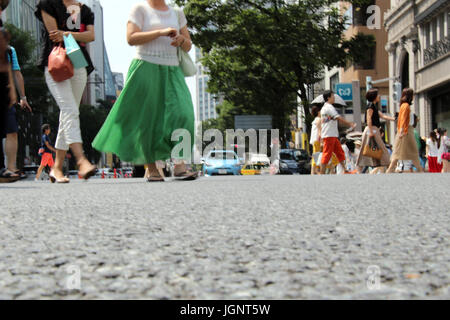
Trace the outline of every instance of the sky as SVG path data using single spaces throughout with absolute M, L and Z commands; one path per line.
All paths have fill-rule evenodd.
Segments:
M 119 72 L 123 73 L 125 78 L 130 64 L 135 54 L 135 48 L 128 45 L 126 41 L 126 29 L 128 20 L 128 16 L 132 6 L 137 3 L 141 2 L 146 0 L 99 0 L 103 8 L 104 20 L 104 37 L 111 68 L 113 72 Z M 194 102 L 195 102 L 195 77 L 186 78 L 186 80 L 189 88 Z M 193 58 L 194 47 L 190 53 Z

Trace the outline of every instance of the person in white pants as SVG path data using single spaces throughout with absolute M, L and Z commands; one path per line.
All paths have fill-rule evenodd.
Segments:
M 45 68 L 45 76 L 47 84 L 60 109 L 59 126 L 55 147 L 57 151 L 56 155 L 55 164 L 50 173 L 51 182 L 68 183 L 69 179 L 63 175 L 63 166 L 66 154 L 70 148 L 76 159 L 80 178 L 88 179 L 95 174 L 96 168 L 86 158 L 83 151 L 79 116 L 79 106 L 87 81 L 88 74 L 94 70 L 92 62 L 86 49 L 86 44 L 95 40 L 94 23 L 94 15 L 89 7 L 74 0 L 40 0 L 37 6 L 36 17 L 44 23 L 46 31 L 43 41 L 45 45 L 41 59 L 40 66 Z M 70 33 L 78 43 L 88 63 L 88 67 L 74 70 L 74 77 L 61 82 L 56 82 L 48 71 L 48 58 L 55 44 L 64 42 L 63 36 Z M 69 16 L 67 12 L 73 12 Z

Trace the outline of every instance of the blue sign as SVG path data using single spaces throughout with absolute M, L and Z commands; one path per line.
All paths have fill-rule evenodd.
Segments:
M 336 84 L 336 93 L 345 101 L 351 101 L 353 100 L 352 89 L 352 83 L 340 83 Z

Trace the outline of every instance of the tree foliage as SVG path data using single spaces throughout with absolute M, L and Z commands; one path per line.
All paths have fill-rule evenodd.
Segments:
M 306 88 L 322 79 L 324 67 L 343 66 L 355 57 L 355 48 L 358 58 L 365 53 L 357 43 L 361 38 L 344 39 L 343 33 L 346 29 L 346 22 L 336 0 L 300 0 L 296 1 L 268 0 L 177 0 L 178 5 L 183 6 L 192 32 L 193 41 L 203 52 L 202 64 L 209 70 L 210 78 L 208 85 L 210 93 L 222 94 L 224 98 L 240 108 L 241 113 L 271 114 L 274 119 L 274 125 L 278 125 L 281 130 L 287 126 L 288 116 L 297 108 L 297 96 L 304 103 L 305 114 L 309 114 L 308 98 Z M 359 0 L 352 3 L 360 4 L 368 1 Z

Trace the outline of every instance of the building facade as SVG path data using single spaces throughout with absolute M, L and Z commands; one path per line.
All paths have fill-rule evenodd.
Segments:
M 3 14 L 4 21 L 12 24 L 23 31 L 31 33 L 37 44 L 41 43 L 41 29 L 40 22 L 35 16 L 36 5 L 40 0 L 11 0 L 7 8 Z M 37 45 L 35 50 L 34 57 L 37 59 L 40 55 L 42 50 L 41 46 Z
M 105 50 L 104 39 L 103 16 L 103 8 L 98 0 L 86 0 L 85 2 L 91 9 L 95 17 L 95 41 L 88 44 L 88 51 L 93 63 L 95 70 L 89 75 L 85 93 L 83 97 L 82 103 L 92 105 L 97 105 L 97 100 L 106 100 L 105 89 Z
M 389 68 L 390 76 L 399 80 L 403 88 L 409 87 L 415 90 L 415 98 L 413 106 L 415 112 L 420 118 L 418 130 L 422 136 L 427 136 L 430 131 L 438 127 L 450 128 L 450 1 L 446 0 L 391 0 L 391 9 L 385 15 L 385 24 L 388 31 L 388 41 L 386 48 L 389 54 Z M 393 103 L 393 80 L 390 84 L 391 111 L 397 111 L 399 107 L 398 103 Z
M 195 77 L 196 85 L 196 105 L 195 109 L 196 123 L 200 123 L 205 120 L 217 118 L 216 106 L 223 102 L 221 98 L 211 94 L 207 90 L 207 84 L 209 80 L 209 76 L 205 67 L 201 63 L 201 50 L 196 47 L 195 50 L 195 59 L 198 70 L 198 72 Z
M 124 87 L 124 77 L 123 73 L 121 73 L 113 72 L 113 76 L 115 84 L 115 88 L 117 97 L 119 96 Z

